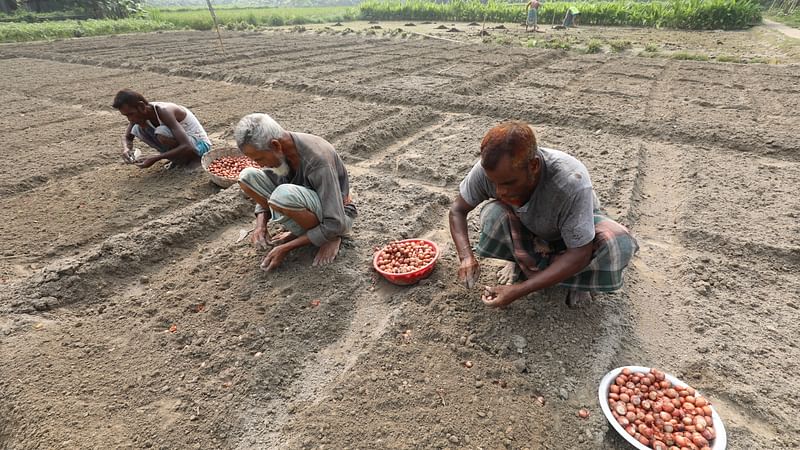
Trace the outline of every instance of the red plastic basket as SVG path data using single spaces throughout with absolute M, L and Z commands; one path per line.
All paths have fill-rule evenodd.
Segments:
M 435 252 L 433 259 L 426 265 L 414 271 L 400 274 L 388 273 L 378 268 L 378 258 L 383 248 L 375 253 L 373 257 L 373 265 L 374 269 L 390 282 L 397 285 L 409 285 L 414 284 L 427 277 L 433 272 L 440 253 L 438 246 L 434 242 L 424 239 L 407 239 L 396 242 L 403 243 L 423 243 L 433 248 Z

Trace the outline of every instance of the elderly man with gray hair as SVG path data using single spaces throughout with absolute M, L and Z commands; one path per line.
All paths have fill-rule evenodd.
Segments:
M 260 165 L 261 169 L 247 168 L 240 173 L 239 184 L 243 191 L 256 202 L 256 225 L 252 240 L 257 247 L 266 248 L 268 244 L 274 246 L 263 259 L 261 267 L 268 272 L 278 267 L 289 252 L 297 248 L 312 244 L 319 248 L 313 262 L 314 266 L 327 264 L 333 261 L 338 254 L 342 236 L 350 231 L 357 211 L 350 198 L 348 173 L 341 159 L 331 144 L 322 138 L 314 135 L 287 131 L 268 115 L 257 113 L 244 116 L 235 128 L 234 134 L 238 147 L 249 157 Z M 267 226 L 268 222 L 280 224 L 287 232 L 271 238 Z

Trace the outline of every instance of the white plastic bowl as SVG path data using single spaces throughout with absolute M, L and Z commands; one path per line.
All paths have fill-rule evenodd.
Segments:
M 613 415 L 608 404 L 609 387 L 621 373 L 624 368 L 628 368 L 633 372 L 649 373 L 650 368 L 638 366 L 624 366 L 612 370 L 603 377 L 600 383 L 598 391 L 599 400 L 602 411 L 614 429 L 628 442 L 636 448 L 642 450 L 652 450 L 651 447 L 646 446 L 637 441 L 634 437 L 630 436 L 625 430 L 617 421 Z M 711 405 L 713 425 L 717 437 L 713 440 L 712 450 L 725 450 L 727 446 L 727 440 L 726 431 L 720 417 Z M 665 372 L 665 378 L 674 385 L 684 387 L 689 386 L 680 380 Z M 696 391 L 698 395 L 703 395 L 698 391 Z

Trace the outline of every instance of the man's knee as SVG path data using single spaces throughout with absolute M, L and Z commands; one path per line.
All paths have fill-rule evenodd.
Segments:
M 168 149 L 172 149 L 176 147 L 177 147 L 177 141 L 173 138 L 164 135 L 158 134 L 160 135 L 156 135 L 156 138 L 161 145 L 165 148 Z
M 247 167 L 242 170 L 239 175 L 239 182 L 244 184 L 250 187 L 259 185 L 259 181 L 262 177 L 266 177 L 262 170 L 255 168 L 251 167 Z
M 499 224 L 508 221 L 506 209 L 497 201 L 492 201 L 483 206 L 480 217 L 481 227 L 482 231 L 485 232 L 496 229 Z
M 307 195 L 307 188 L 294 184 L 286 183 L 277 186 L 272 193 L 269 200 L 270 206 L 275 206 L 281 209 L 296 210 L 301 210 L 303 209 L 313 211 L 314 207 Z

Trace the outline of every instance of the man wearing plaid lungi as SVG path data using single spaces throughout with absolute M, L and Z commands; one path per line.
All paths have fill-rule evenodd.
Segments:
M 527 294 L 553 286 L 567 288 L 567 304 L 572 306 L 589 301 L 593 292 L 610 292 L 622 287 L 624 270 L 638 248 L 637 242 L 627 229 L 602 213 L 586 167 L 578 160 L 564 152 L 538 147 L 533 129 L 527 123 L 515 121 L 498 124 L 484 136 L 481 145 L 481 157 L 461 183 L 459 194 L 450 209 L 450 227 L 460 261 L 459 278 L 469 289 L 474 286 L 480 274 L 480 268 L 470 243 L 467 231 L 467 214 L 484 201 L 488 201 L 481 210 L 481 233 L 475 252 L 480 256 L 507 260 L 507 264 L 498 274 L 499 286 L 485 287 L 482 299 L 489 306 L 504 306 Z M 517 277 L 525 279 L 518 284 L 511 284 Z

